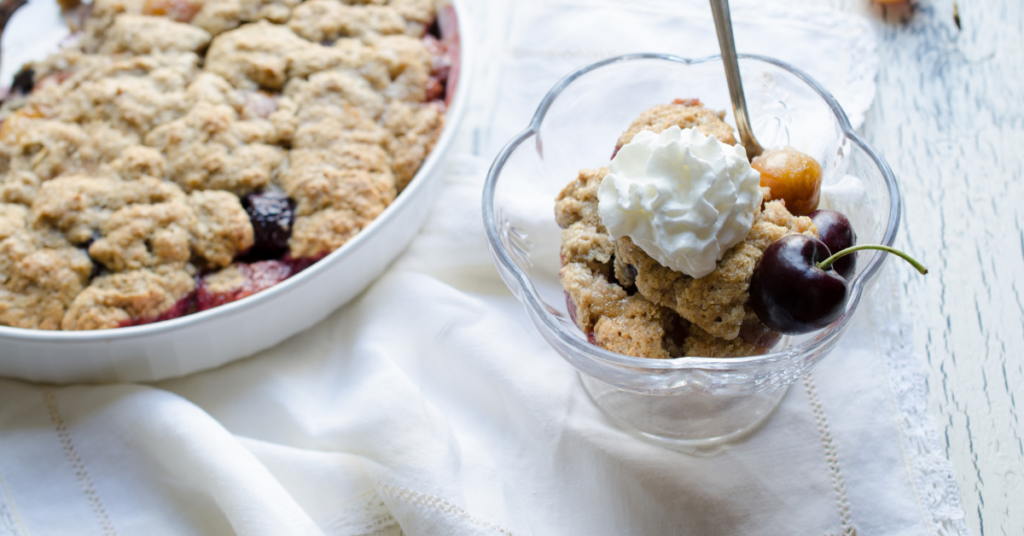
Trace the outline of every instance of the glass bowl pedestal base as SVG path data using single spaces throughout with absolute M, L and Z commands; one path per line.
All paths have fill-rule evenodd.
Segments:
M 740 396 L 715 396 L 703 394 L 654 395 L 631 392 L 620 389 L 596 379 L 584 373 L 579 373 L 580 380 L 593 402 L 620 428 L 649 443 L 694 455 L 714 455 L 733 443 L 744 439 L 759 428 L 775 411 L 788 389 L 788 385 L 771 392 Z

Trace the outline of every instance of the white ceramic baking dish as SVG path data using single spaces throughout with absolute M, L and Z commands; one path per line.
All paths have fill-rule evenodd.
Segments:
M 310 327 L 353 298 L 381 274 L 420 229 L 442 186 L 443 162 L 466 109 L 473 69 L 471 33 L 467 31 L 462 0 L 451 0 L 457 12 L 460 41 L 460 73 L 455 94 L 446 114 L 446 124 L 437 144 L 407 188 L 378 218 L 342 247 L 295 276 L 260 293 L 203 312 L 151 324 L 107 330 L 76 332 L 33 330 L 0 326 L 0 375 L 47 383 L 156 381 L 214 368 L 270 347 Z

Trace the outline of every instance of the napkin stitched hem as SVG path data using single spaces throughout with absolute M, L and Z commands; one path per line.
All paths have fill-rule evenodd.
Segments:
M 474 524 L 510 536 L 515 536 L 516 533 L 508 529 L 472 516 L 464 509 L 442 498 L 401 487 L 393 486 L 380 482 L 376 482 L 378 490 L 393 498 L 417 505 L 423 506 L 465 519 Z
M 369 489 L 342 503 L 328 519 L 318 525 L 328 530 L 332 533 L 345 534 L 374 534 L 387 528 L 396 525 L 397 521 L 390 512 L 378 493 L 373 489 Z
M 60 412 L 57 397 L 50 386 L 42 386 L 42 392 L 47 410 L 58 435 L 62 449 L 68 462 L 72 467 L 76 478 L 102 529 L 105 536 L 116 536 L 117 532 L 109 515 L 97 491 L 90 475 L 75 447 L 68 431 L 67 426 Z
M 812 373 L 807 373 L 802 379 L 822 445 L 825 450 L 826 458 L 836 500 L 836 506 L 839 514 L 841 530 L 839 534 L 845 536 L 852 536 L 856 534 L 856 530 L 852 524 L 851 508 L 847 493 L 845 482 L 840 466 L 838 452 L 824 408 L 817 393 L 817 389 Z

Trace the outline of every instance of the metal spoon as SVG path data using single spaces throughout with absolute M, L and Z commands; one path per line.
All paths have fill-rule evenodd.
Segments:
M 25 4 L 28 0 L 2 0 L 0 3 L 0 34 L 1 36 L 7 24 L 15 11 Z M 0 83 L 7 82 L 5 81 L 0 81 Z
M 748 158 L 752 159 L 763 152 L 763 148 L 759 145 L 754 136 L 749 121 L 736 54 L 728 0 L 709 0 L 714 19 L 722 57 L 738 132 Z

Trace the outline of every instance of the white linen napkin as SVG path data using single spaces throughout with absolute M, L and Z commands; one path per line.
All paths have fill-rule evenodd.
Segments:
M 574 371 L 545 344 L 491 265 L 480 217 L 480 193 L 486 167 L 498 147 L 527 124 L 533 108 L 553 82 L 573 68 L 608 55 L 652 50 L 699 57 L 716 51 L 706 2 L 536 1 L 471 3 L 463 14 L 475 22 L 482 74 L 460 143 L 463 153 L 450 159 L 445 189 L 427 224 L 404 255 L 371 288 L 312 329 L 250 359 L 204 373 L 151 385 L 49 387 L 0 379 L 0 536 L 38 534 L 244 534 L 248 535 L 479 534 L 531 535 L 774 534 L 967 534 L 951 467 L 941 454 L 936 429 L 924 409 L 923 372 L 911 349 L 909 327 L 891 262 L 841 345 L 788 393 L 776 414 L 754 436 L 714 457 L 694 457 L 645 444 L 617 429 L 590 403 Z M 825 82 L 858 123 L 873 94 L 873 42 L 865 23 L 833 12 L 733 3 L 739 48 L 789 60 Z

